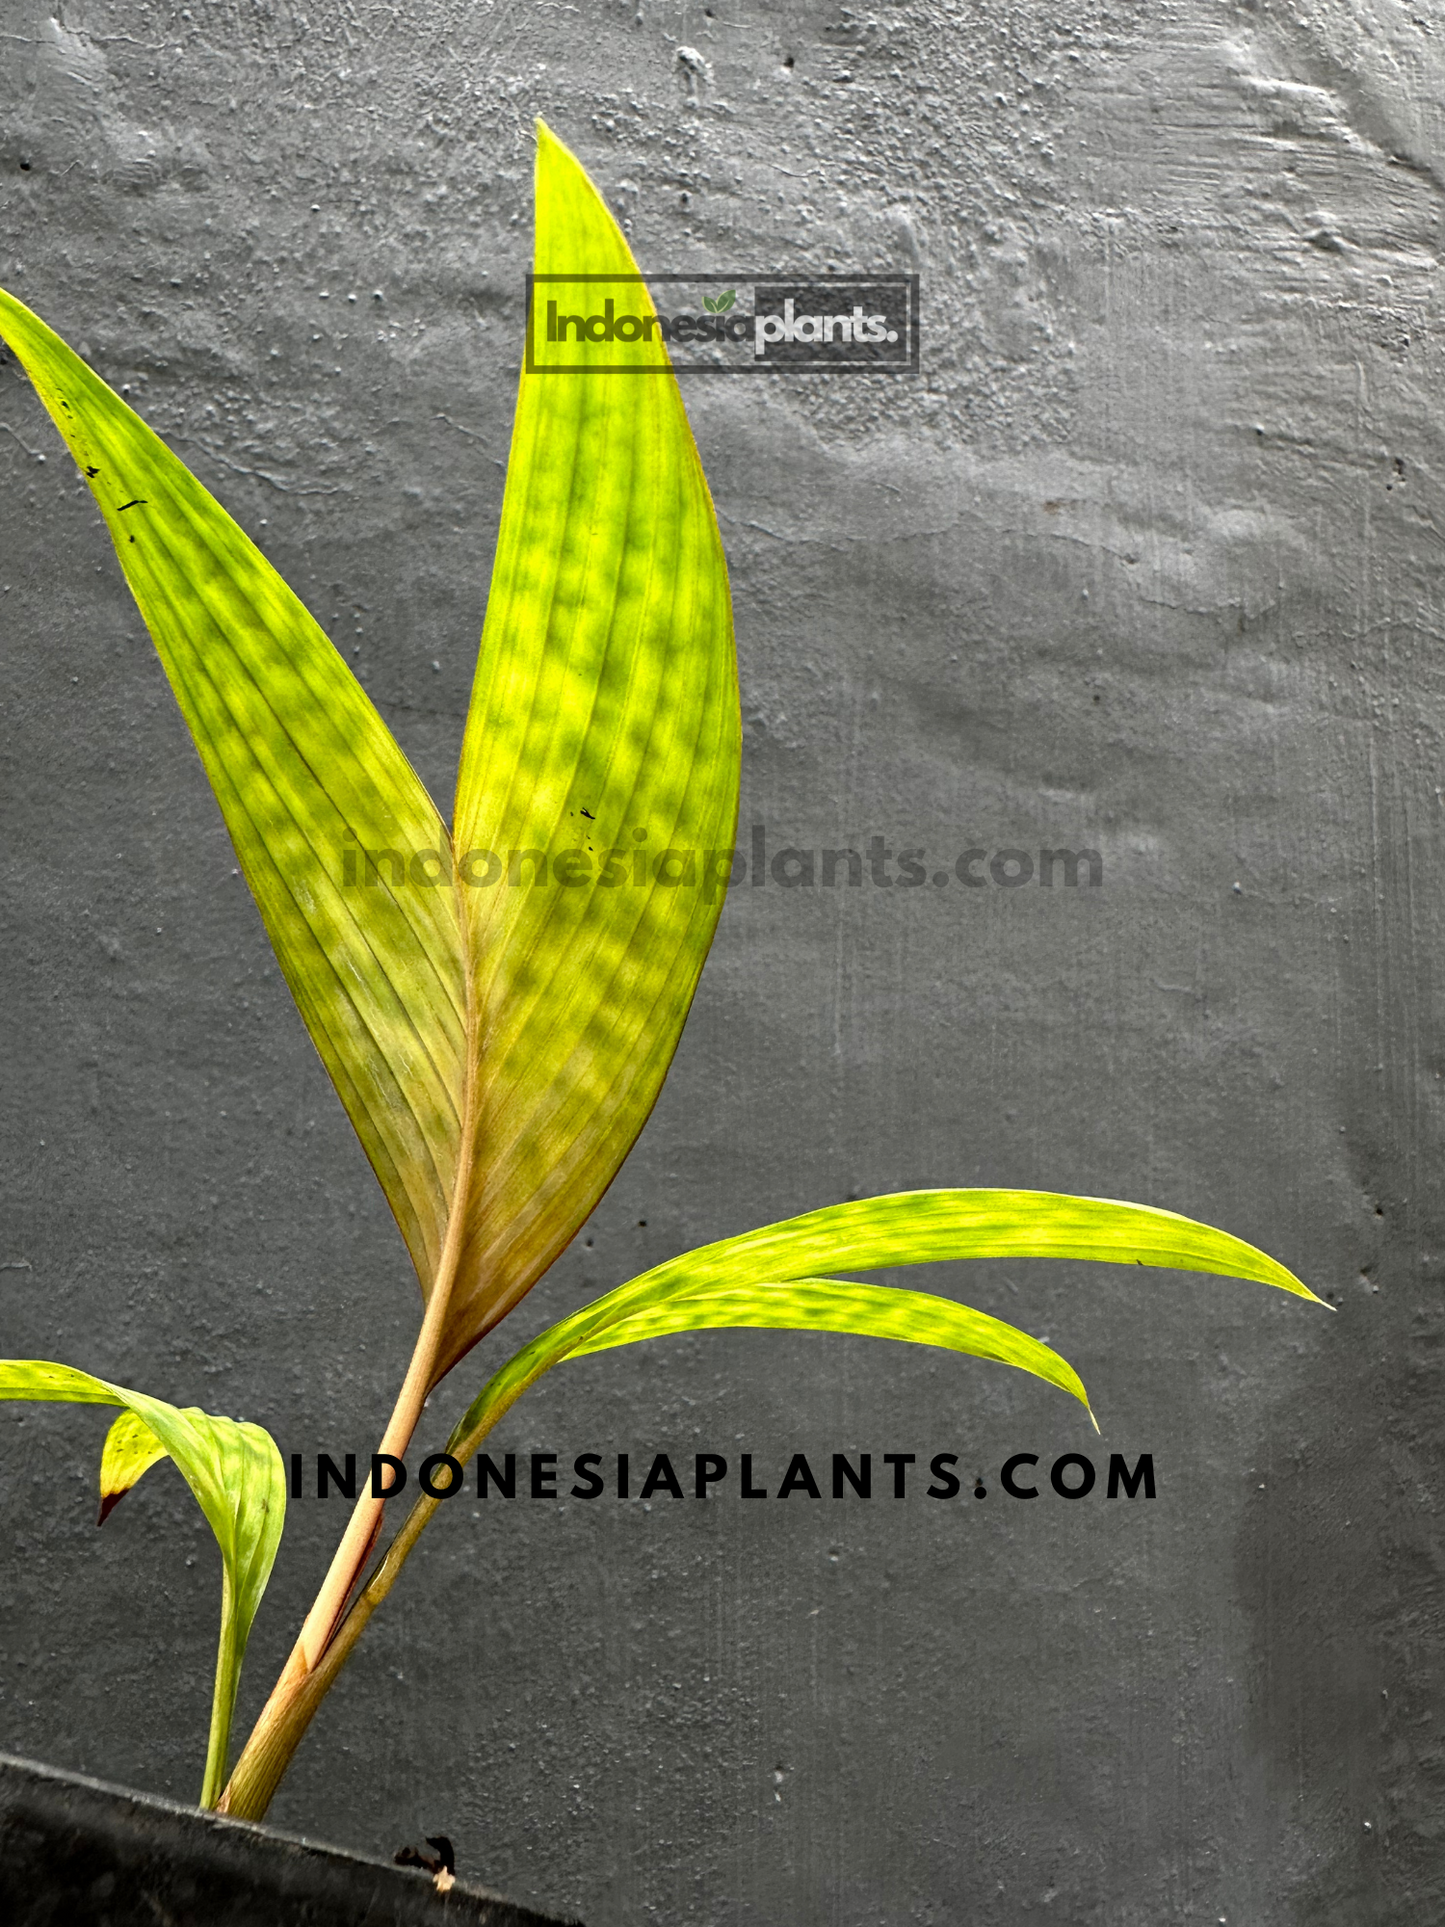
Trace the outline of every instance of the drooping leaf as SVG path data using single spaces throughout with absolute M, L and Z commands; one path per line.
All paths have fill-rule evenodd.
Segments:
M 950 1300 L 903 1289 L 821 1278 L 740 1287 L 714 1288 L 653 1303 L 582 1340 L 568 1355 L 573 1359 L 662 1336 L 696 1330 L 759 1328 L 820 1332 L 891 1339 L 945 1349 L 1018 1367 L 1068 1392 L 1089 1409 L 1086 1390 L 1071 1366 L 1048 1346 L 1002 1321 Z
M 1072 1368 L 1038 1341 L 967 1308 L 919 1294 L 809 1275 L 821 1258 L 862 1269 L 946 1259 L 1050 1256 L 1167 1267 L 1251 1279 L 1321 1302 L 1281 1264 L 1242 1240 L 1172 1213 L 1111 1201 L 1023 1191 L 957 1190 L 900 1194 L 827 1208 L 686 1254 L 635 1279 L 539 1335 L 494 1375 L 453 1430 L 446 1449 L 464 1463 L 519 1396 L 553 1364 L 672 1331 L 734 1324 L 844 1331 L 936 1344 L 1019 1365 L 1087 1401 Z M 248 1745 L 230 1790 L 232 1812 L 260 1817 L 306 1725 L 442 1501 L 422 1494 L 353 1603 L 282 1733 Z
M 420 1274 L 428 1282 L 439 1263 L 456 1180 L 465 1066 L 465 977 L 455 892 L 446 880 L 448 839 L 437 810 L 363 690 L 317 623 L 241 529 L 137 415 L 31 311 L 0 290 L 0 333 L 19 358 L 91 487 L 202 760 L 289 986 L 388 1198 Z
M 953 1259 L 1046 1257 L 1176 1268 L 1256 1281 L 1320 1302 L 1310 1290 L 1272 1257 L 1226 1232 L 1156 1207 L 1039 1191 L 968 1188 L 904 1192 L 833 1205 L 705 1246 L 662 1264 L 610 1295 L 623 1303 L 638 1303 L 685 1288 L 741 1283 L 760 1276 L 784 1279 L 812 1274 L 824 1268 L 868 1269 Z
M 222 1557 L 222 1618 L 202 1805 L 214 1805 L 224 1784 L 227 1746 L 237 1687 L 250 1629 L 269 1577 L 284 1526 L 286 1495 L 284 1468 L 275 1442 L 261 1426 L 210 1415 L 196 1408 L 182 1409 L 52 1361 L 0 1360 L 0 1399 L 123 1406 L 125 1417 L 110 1429 L 102 1459 L 103 1515 L 158 1457 L 168 1454 L 184 1477 L 215 1535 Z
M 655 1335 L 647 1321 L 657 1319 L 657 1329 L 682 1329 L 687 1304 L 806 1280 L 812 1290 L 824 1289 L 823 1269 L 865 1270 L 947 1260 L 1049 1257 L 1179 1269 L 1261 1282 L 1320 1303 L 1308 1287 L 1269 1255 L 1230 1234 L 1167 1211 L 1116 1201 L 1021 1190 L 955 1189 L 901 1193 L 835 1205 L 696 1249 L 650 1270 L 538 1335 L 491 1378 L 454 1429 L 449 1450 L 466 1454 L 537 1377 L 564 1359 L 629 1341 L 634 1320 L 640 1336 Z M 907 1337 L 905 1312 L 889 1336 Z
M 100 1474 L 100 1509 L 97 1523 L 102 1524 L 122 1497 L 135 1486 L 150 1467 L 168 1456 L 165 1446 L 137 1412 L 127 1409 L 120 1413 L 110 1427 L 103 1447 Z
M 728 581 L 712 505 L 678 390 L 660 341 L 643 350 L 659 373 L 522 374 L 487 617 L 458 780 L 455 833 L 459 854 L 575 850 L 595 879 L 610 850 L 618 884 L 465 887 L 477 1030 L 476 1175 L 442 1357 L 450 1364 L 515 1303 L 573 1236 L 614 1174 L 649 1112 L 672 1056 L 715 928 L 722 893 L 707 853 L 731 850 L 736 826 L 740 725 Z M 575 158 L 539 125 L 536 183 L 538 273 L 632 275 L 637 269 L 617 225 Z M 596 293 L 642 301 L 641 289 L 622 284 Z

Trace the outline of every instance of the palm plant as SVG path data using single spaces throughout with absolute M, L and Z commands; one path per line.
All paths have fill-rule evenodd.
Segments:
M 427 1397 L 544 1274 L 590 1215 L 644 1125 L 672 1057 L 718 920 L 721 892 L 695 887 L 677 853 L 726 856 L 735 837 L 740 765 L 739 707 L 726 565 L 706 483 L 662 343 L 638 348 L 648 373 L 626 381 L 522 373 L 492 582 L 449 827 L 325 633 L 247 537 L 143 422 L 33 312 L 0 292 L 0 326 L 90 484 L 201 757 L 286 980 L 395 1216 L 421 1288 L 424 1315 L 379 1452 L 401 1459 Z M 943 1347 L 1032 1372 L 1089 1406 L 1077 1374 L 1048 1346 L 989 1316 L 938 1296 L 842 1280 L 832 1272 L 1004 1255 L 1127 1262 L 1251 1279 L 1314 1299 L 1283 1265 L 1229 1234 L 1149 1206 L 1025 1191 L 957 1189 L 846 1202 L 686 1253 L 635 1278 L 542 1333 L 493 1375 L 456 1422 L 447 1447 L 453 1481 L 506 1411 L 543 1373 L 564 1361 L 679 1331 L 742 1325 L 851 1333 Z M 54 1362 L 0 1362 L 0 1396 L 119 1404 L 100 1468 L 104 1513 L 160 1457 L 174 1459 L 216 1532 L 223 1563 L 222 1627 L 202 1804 L 259 1819 L 317 1708 L 439 1504 L 424 1492 L 377 1559 L 388 1495 L 363 1491 L 281 1676 L 228 1779 L 231 1720 L 247 1634 L 279 1544 L 286 1494 L 279 1452 L 260 1428 L 173 1407 Z M 627 244 L 577 160 L 541 126 L 536 171 L 536 254 L 539 273 L 635 275 Z M 555 887 L 496 887 L 497 853 L 551 852 L 564 841 L 571 861 Z

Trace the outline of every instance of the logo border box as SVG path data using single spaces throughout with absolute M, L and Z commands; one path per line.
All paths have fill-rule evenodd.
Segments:
M 842 273 L 812 274 L 772 272 L 758 275 L 700 271 L 695 273 L 617 274 L 587 273 L 526 273 L 526 339 L 524 367 L 529 374 L 612 374 L 648 376 L 671 372 L 677 376 L 717 376 L 842 374 L 907 375 L 920 373 L 919 278 L 918 274 Z M 786 366 L 759 360 L 737 365 L 682 365 L 648 366 L 540 363 L 535 358 L 535 287 L 544 283 L 623 285 L 633 283 L 644 285 L 716 283 L 757 288 L 771 285 L 856 286 L 872 284 L 908 289 L 909 356 L 905 361 L 882 365 L 874 361 L 844 361 L 837 358 L 815 364 Z

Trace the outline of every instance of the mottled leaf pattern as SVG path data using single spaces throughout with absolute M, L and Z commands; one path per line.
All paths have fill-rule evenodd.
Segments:
M 465 1063 L 465 976 L 455 891 L 436 877 L 445 871 L 446 830 L 430 799 L 365 693 L 317 623 L 248 537 L 139 417 L 27 308 L 0 290 L 0 333 L 20 359 L 89 483 L 205 767 L 290 988 L 387 1196 L 423 1280 L 429 1283 L 440 1261 L 457 1176 Z
M 609 380 L 523 374 L 483 642 L 459 771 L 455 845 L 389 732 L 329 640 L 252 543 L 142 421 L 24 305 L 0 293 L 0 323 L 90 483 L 200 752 L 289 984 L 400 1223 L 427 1299 L 439 1288 L 445 1306 L 424 1377 L 433 1383 L 537 1280 L 605 1190 L 650 1110 L 676 1045 L 722 904 L 709 853 L 730 850 L 735 828 L 740 732 L 727 574 L 710 498 L 665 349 L 655 345 L 656 374 Z M 536 161 L 539 270 L 636 274 L 622 234 L 575 158 L 543 128 Z
M 709 852 L 731 849 L 736 824 L 740 726 L 728 580 L 710 497 L 673 375 L 522 375 L 501 530 L 458 784 L 455 828 L 459 852 L 575 849 L 593 877 L 613 849 L 616 885 L 464 889 L 472 941 L 478 1060 L 476 1178 L 442 1354 L 450 1363 L 511 1307 L 569 1241 L 615 1173 L 651 1108 L 671 1058 L 714 930 L 723 893 L 705 875 Z M 536 162 L 538 272 L 635 274 L 635 265 L 617 225 L 574 157 L 542 128 Z
M 945 1349 L 1014 1366 L 1062 1388 L 1088 1407 L 1086 1391 L 1071 1366 L 1047 1346 L 1000 1320 L 949 1300 L 913 1291 L 833 1279 L 806 1279 L 790 1282 L 708 1289 L 653 1303 L 582 1340 L 568 1355 L 573 1358 L 680 1332 L 734 1328 L 769 1328 L 883 1338 Z
M 454 1429 L 452 1449 L 469 1451 L 531 1383 L 562 1360 L 687 1326 L 687 1307 L 694 1300 L 707 1308 L 703 1324 L 774 1322 L 755 1317 L 758 1290 L 806 1280 L 809 1293 L 777 1321 L 802 1330 L 791 1314 L 807 1305 L 825 1312 L 829 1282 L 815 1275 L 825 1269 L 862 1270 L 961 1259 L 1050 1257 L 1173 1268 L 1263 1282 L 1320 1303 L 1284 1266 L 1240 1239 L 1174 1213 L 1127 1203 L 1021 1190 L 955 1189 L 893 1194 L 831 1206 L 688 1252 L 625 1284 L 539 1335 L 495 1374 Z M 820 1322 L 815 1329 L 863 1331 L 866 1316 L 885 1316 L 879 1335 L 937 1344 L 910 1331 L 908 1310 L 885 1315 L 878 1309 L 891 1297 L 919 1298 L 882 1289 L 838 1313 L 859 1323 Z M 1057 1359 L 1068 1379 L 1017 1356 L 967 1343 L 950 1347 L 1024 1366 L 1088 1401 L 1070 1369 Z M 1035 1343 L 1001 1324 L 992 1334 L 960 1323 L 955 1329 L 1010 1346 Z M 712 1317 L 736 1292 L 735 1306 L 750 1315 L 736 1321 Z M 845 1295 L 862 1288 L 831 1281 Z

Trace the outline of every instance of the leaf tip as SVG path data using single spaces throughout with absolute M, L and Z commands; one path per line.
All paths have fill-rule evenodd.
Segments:
M 130 1488 L 126 1487 L 120 1489 L 102 1493 L 96 1524 L 98 1528 L 103 1526 L 113 1510 Z
M 534 121 L 537 144 L 537 161 L 540 168 L 545 158 L 554 161 L 560 157 L 575 161 L 575 157 L 556 133 L 539 114 Z
M 1335 1311 L 1338 1307 L 1321 1297 L 1292 1273 L 1286 1272 L 1286 1276 L 1290 1282 L 1287 1287 L 1293 1294 L 1298 1295 L 1328 1310 Z

